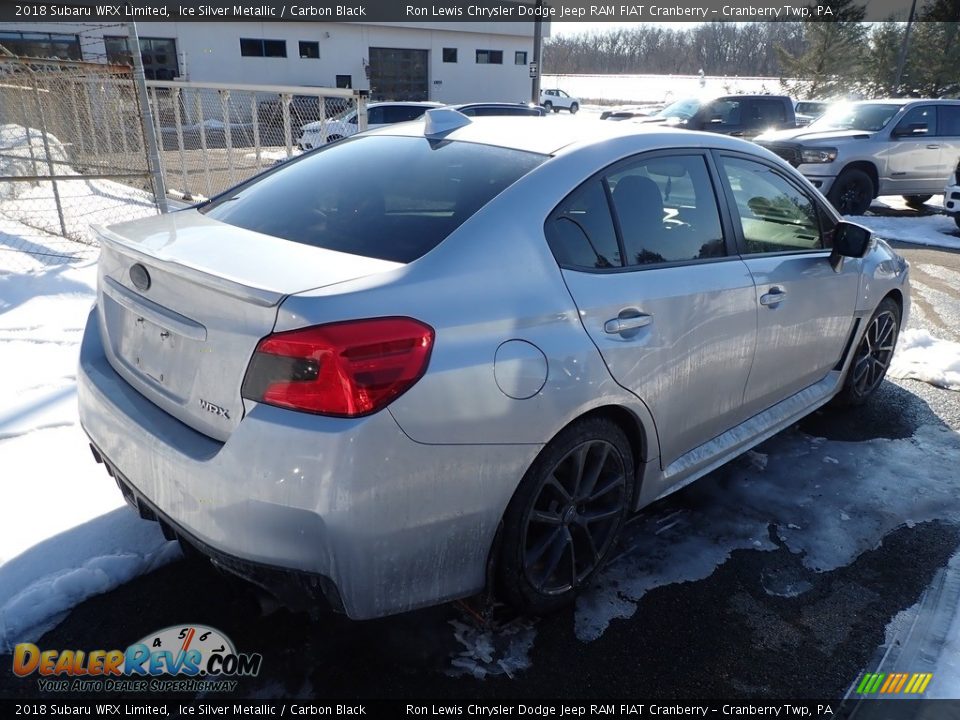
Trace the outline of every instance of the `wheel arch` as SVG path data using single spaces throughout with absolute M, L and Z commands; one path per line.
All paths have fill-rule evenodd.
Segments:
M 842 174 L 848 170 L 853 169 L 859 170 L 866 173 L 870 178 L 873 185 L 873 198 L 879 197 L 879 171 L 874 163 L 866 160 L 859 160 L 847 163 L 837 175 L 838 180 Z

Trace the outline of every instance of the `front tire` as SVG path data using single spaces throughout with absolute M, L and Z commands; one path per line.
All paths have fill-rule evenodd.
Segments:
M 932 198 L 932 194 L 924 194 L 922 195 L 904 195 L 902 196 L 908 206 L 915 209 L 922 209 L 925 203 Z
M 828 198 L 835 208 L 843 215 L 862 215 L 868 210 L 874 196 L 874 190 L 873 181 L 867 173 L 854 167 L 843 171 L 834 183 L 828 194 Z
M 634 465 L 629 441 L 620 426 L 605 418 L 588 418 L 574 423 L 563 430 L 541 452 L 523 478 L 504 515 L 503 534 L 497 557 L 497 583 L 503 599 L 521 612 L 536 614 L 549 613 L 571 603 L 579 590 L 591 580 L 609 556 L 629 511 L 634 485 Z
M 881 384 L 888 369 L 894 353 L 899 333 L 901 318 L 900 306 L 891 298 L 887 297 L 879 305 L 872 316 L 856 350 L 845 380 L 844 387 L 837 399 L 844 406 L 858 406 L 863 404 L 874 394 Z
M 570 112 L 571 114 L 575 114 L 579 111 L 579 107 L 578 103 L 573 103 L 570 107 Z

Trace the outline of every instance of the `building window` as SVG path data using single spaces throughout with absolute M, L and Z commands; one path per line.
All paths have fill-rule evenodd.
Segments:
M 241 56 L 250 57 L 287 57 L 286 40 L 255 39 L 251 38 L 240 38 Z
M 444 63 L 454 63 L 458 62 L 458 48 L 443 48 L 442 55 L 442 59 Z
M 503 64 L 503 52 L 499 50 L 477 50 L 476 51 L 476 64 Z
M 526 51 L 515 51 L 515 65 L 526 65 L 528 56 Z
M 82 59 L 79 40 L 77 35 L 37 32 L 0 32 L 0 44 L 7 48 L 13 54 L 25 57 L 69 59 L 76 60 Z
M 319 46 L 319 42 L 303 41 L 299 41 L 299 55 L 301 59 L 319 59 L 320 55 Z
M 352 75 L 344 74 L 338 74 L 335 81 L 337 88 L 348 89 L 352 89 Z
M 140 37 L 141 56 L 145 75 L 147 80 L 172 80 L 179 76 L 178 58 L 176 48 L 176 40 L 172 38 L 158 38 Z M 104 42 L 108 62 L 117 64 L 132 65 L 132 56 L 129 49 L 127 36 L 104 36 Z

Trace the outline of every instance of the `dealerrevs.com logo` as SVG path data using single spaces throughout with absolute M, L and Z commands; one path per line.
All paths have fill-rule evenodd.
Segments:
M 38 675 L 38 690 L 49 692 L 106 691 L 141 692 L 229 692 L 235 689 L 238 681 L 232 678 L 258 676 L 263 660 L 260 653 L 238 653 L 232 641 L 220 631 L 203 625 L 171 626 L 148 636 L 122 650 L 43 650 L 31 643 L 16 644 L 13 655 L 13 673 L 20 678 Z

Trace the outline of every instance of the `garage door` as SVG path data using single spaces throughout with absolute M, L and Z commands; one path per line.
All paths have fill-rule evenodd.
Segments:
M 388 48 L 378 48 L 370 47 L 370 87 L 371 99 L 377 101 L 389 100 L 422 101 L 428 100 L 428 72 L 427 68 L 428 50 Z

